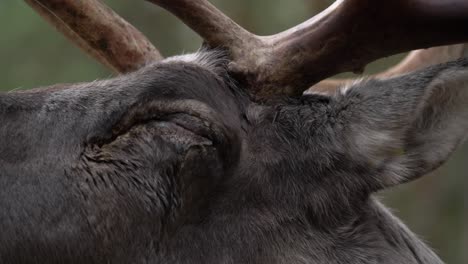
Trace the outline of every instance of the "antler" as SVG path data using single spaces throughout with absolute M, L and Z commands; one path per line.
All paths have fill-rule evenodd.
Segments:
M 230 69 L 234 76 L 255 95 L 262 97 L 281 95 L 297 95 L 321 80 L 338 73 L 347 71 L 362 72 L 366 64 L 381 57 L 416 49 L 459 43 L 468 41 L 468 27 L 460 27 L 468 23 L 468 0 L 398 0 L 386 1 L 364 0 L 338 0 L 326 10 L 304 23 L 278 34 L 270 36 L 257 36 L 242 28 L 205 0 L 148 0 L 170 11 L 205 39 L 211 47 L 224 47 L 229 51 L 232 61 Z M 79 14 L 87 18 L 96 11 L 82 8 L 71 0 L 36 0 L 44 5 L 69 25 L 67 12 L 62 8 L 53 8 L 53 3 L 66 3 L 70 8 L 81 10 Z M 94 23 L 85 22 L 81 16 L 75 16 L 72 22 L 84 24 L 76 26 L 81 30 L 73 30 L 82 37 L 90 35 L 92 40 L 102 35 L 94 30 L 93 23 L 108 25 L 115 24 L 109 21 L 90 20 Z M 123 54 L 130 44 L 124 37 L 128 32 L 123 31 L 118 47 L 124 50 L 114 52 Z M 126 67 L 132 70 L 140 65 L 141 61 L 135 60 L 134 67 Z M 100 46 L 91 41 L 91 47 L 100 51 Z M 149 53 L 141 52 L 138 57 L 144 57 Z M 98 1 L 83 0 L 78 2 L 89 3 Z M 99 2 L 100 9 L 107 10 Z
M 315 83 L 334 74 L 346 71 L 361 72 L 367 63 L 382 57 L 414 49 L 457 43 L 468 40 L 468 29 L 459 26 L 468 23 L 468 0 L 398 0 L 386 1 L 364 0 L 339 0 L 317 16 L 299 25 L 279 34 L 264 37 L 253 35 L 240 27 L 205 0 L 149 0 L 174 14 L 204 38 L 209 45 L 226 47 L 230 52 L 234 62 L 232 70 L 245 81 L 254 93 L 261 96 L 270 96 L 278 94 L 299 94 Z
M 106 6 L 98 0 L 24 0 L 46 20 L 87 53 L 103 64 L 116 72 L 121 73 L 132 71 L 140 67 L 150 61 L 161 59 L 162 57 L 156 48 L 146 39 L 144 35 Z
M 371 76 L 375 78 L 387 78 L 418 70 L 424 67 L 442 63 L 468 56 L 468 44 L 458 44 L 454 45 L 444 46 L 426 49 L 416 50 L 411 52 L 399 63 L 383 72 L 372 75 Z M 319 82 L 305 92 L 310 92 L 333 93 L 337 88 L 346 86 L 354 82 L 356 79 L 350 78 L 352 79 L 330 79 Z

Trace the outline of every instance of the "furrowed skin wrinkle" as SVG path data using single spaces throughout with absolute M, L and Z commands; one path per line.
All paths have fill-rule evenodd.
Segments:
M 331 95 L 315 94 L 261 102 L 253 101 L 229 76 L 226 69 L 229 62 L 223 52 L 203 50 L 195 54 L 175 57 L 149 65 L 138 71 L 108 80 L 66 85 L 0 95 L 0 230 L 0 263 L 282 263 L 345 264 L 443 263 L 438 257 L 379 202 L 374 192 L 418 178 L 439 166 L 464 139 L 468 128 L 468 60 L 464 59 L 432 67 L 403 76 L 384 80 L 362 80 Z

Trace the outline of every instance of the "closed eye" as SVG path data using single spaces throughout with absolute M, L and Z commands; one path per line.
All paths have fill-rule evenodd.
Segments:
M 175 101 L 170 103 L 166 102 L 153 101 L 146 103 L 140 103 L 133 106 L 130 109 L 114 127 L 112 131 L 112 137 L 114 139 L 120 135 L 124 134 L 134 127 L 139 125 L 143 125 L 152 122 L 170 122 L 178 126 L 210 141 L 215 145 L 223 143 L 226 139 L 225 137 L 224 128 L 214 112 L 208 107 L 202 103 L 192 100 L 184 100 L 182 101 Z

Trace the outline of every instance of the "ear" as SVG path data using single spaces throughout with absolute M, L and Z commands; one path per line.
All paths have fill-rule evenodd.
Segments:
M 462 143 L 468 133 L 468 58 L 432 67 L 410 74 L 385 80 L 372 80 L 360 82 L 348 88 L 344 88 L 337 94 L 334 108 L 343 124 L 346 148 L 351 151 L 353 156 L 363 162 L 374 171 L 380 188 L 398 184 L 415 179 L 435 169 L 445 161 L 458 145 Z

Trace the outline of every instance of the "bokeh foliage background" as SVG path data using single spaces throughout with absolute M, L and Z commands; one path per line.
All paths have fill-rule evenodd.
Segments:
M 112 76 L 112 73 L 76 48 L 31 10 L 23 1 L 13 0 L 0 0 L 0 91 L 10 91 L 16 89 L 25 89 L 57 83 L 89 81 Z M 417 181 L 379 194 L 409 226 L 415 232 L 425 239 L 447 263 L 462 264 L 468 263 L 468 191 L 468 143 L 454 155 L 449 162 L 436 172 Z M 249 30 L 262 35 L 272 34 L 285 29 L 303 21 L 325 8 L 334 1 L 327 0 L 212 0 L 214 4 Z M 154 43 L 165 56 L 194 51 L 201 45 L 201 39 L 184 25 L 165 11 L 144 1 L 109 0 L 105 2 L 139 29 Z M 398 61 L 403 55 L 398 55 L 378 61 L 368 66 L 366 72 L 370 73 L 382 70 Z

